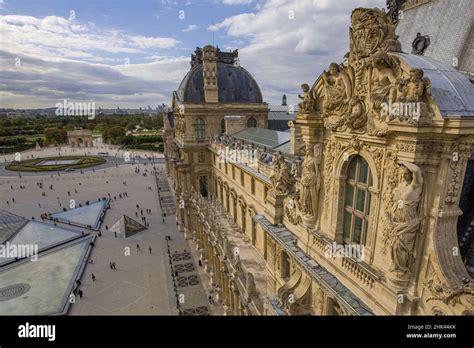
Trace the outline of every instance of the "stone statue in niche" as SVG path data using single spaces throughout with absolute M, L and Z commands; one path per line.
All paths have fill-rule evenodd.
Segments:
M 409 276 L 411 267 L 415 259 L 414 250 L 416 237 L 420 229 L 420 216 L 419 207 L 422 195 L 423 183 L 423 177 L 421 169 L 414 164 L 404 161 L 399 161 L 399 164 L 406 168 L 403 175 L 404 180 L 399 184 L 394 193 L 394 205 L 387 214 L 387 218 L 390 228 L 390 241 L 392 265 L 390 271 L 395 273 L 398 278 L 403 278 Z
M 303 96 L 299 95 L 297 96 L 303 101 L 299 103 L 299 108 L 302 112 L 307 113 L 308 113 L 314 110 L 314 98 L 310 90 L 310 86 L 309 85 L 305 83 L 305 84 L 301 85 L 301 87 L 303 91 Z
M 319 167 L 321 162 L 321 144 L 315 144 L 314 149 L 309 145 L 307 145 L 305 158 L 302 167 L 302 173 L 300 183 L 300 198 L 299 203 L 301 212 L 305 215 L 316 217 L 318 205 L 318 194 L 320 187 Z

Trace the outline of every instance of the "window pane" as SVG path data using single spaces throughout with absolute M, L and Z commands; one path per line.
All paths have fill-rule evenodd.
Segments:
M 359 177 L 358 181 L 360 182 L 367 183 L 368 171 L 368 163 L 363 159 L 361 159 L 360 164 L 360 168 Z
M 352 216 L 349 212 L 345 211 L 344 212 L 343 233 L 343 239 L 345 240 L 349 240 L 350 236 L 351 224 L 352 220 Z
M 361 189 L 357 189 L 357 194 L 356 209 L 361 212 L 364 212 L 365 204 L 365 197 L 366 191 Z
M 351 162 L 349 165 L 348 172 L 348 178 L 351 179 L 355 180 L 357 164 L 358 161 L 357 160 L 358 157 L 355 157 Z
M 354 228 L 354 232 L 352 240 L 353 243 L 360 244 L 361 239 L 362 225 L 362 219 L 361 219 L 358 217 L 354 216 L 355 220 Z
M 353 203 L 354 187 L 349 184 L 346 184 L 345 202 L 345 206 L 348 206 L 353 207 Z

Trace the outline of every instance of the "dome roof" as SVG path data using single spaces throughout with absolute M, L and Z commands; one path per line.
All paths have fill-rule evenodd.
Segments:
M 250 73 L 243 68 L 221 62 L 217 62 L 217 81 L 219 102 L 226 103 L 262 103 L 263 99 L 260 89 L 257 83 Z M 178 97 L 181 102 L 187 102 L 198 103 L 205 102 L 203 72 L 203 65 L 200 64 L 193 67 L 183 79 L 178 89 L 177 93 Z
M 432 96 L 436 103 L 440 111 L 444 117 L 465 117 L 474 115 L 474 85 L 465 75 L 452 67 L 446 65 L 432 58 L 419 55 L 407 54 L 399 53 L 398 56 L 407 63 L 410 67 L 423 69 L 424 76 L 430 78 L 431 88 L 430 86 Z

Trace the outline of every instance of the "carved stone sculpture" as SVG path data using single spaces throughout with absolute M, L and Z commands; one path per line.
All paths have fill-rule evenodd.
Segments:
M 320 187 L 319 173 L 320 157 L 321 150 L 319 144 L 316 144 L 314 150 L 308 144 L 306 151 L 306 155 L 302 167 L 302 174 L 300 182 L 300 209 L 304 215 L 308 215 L 312 217 L 316 217 L 318 204 L 318 195 Z
M 323 106 L 324 112 L 323 117 L 326 117 L 332 114 L 341 115 L 345 112 L 350 99 L 352 95 L 351 83 L 348 75 L 335 63 L 331 63 L 328 71 L 323 71 L 322 78 L 324 86 L 324 93 Z
M 283 155 L 279 152 L 278 154 L 274 156 L 273 166 L 274 168 L 274 174 L 270 178 L 272 182 L 272 190 L 277 193 L 282 194 L 287 194 L 290 192 L 291 188 L 294 183 L 294 179 L 291 174 L 291 171 L 289 166 L 285 160 Z
M 411 267 L 415 258 L 414 253 L 415 243 L 416 237 L 420 229 L 420 219 L 419 204 L 421 199 L 423 186 L 423 178 L 421 169 L 414 164 L 404 161 L 398 163 L 405 167 L 404 180 L 397 187 L 394 194 L 394 204 L 387 217 L 391 228 L 390 234 L 391 244 L 390 242 L 392 264 L 390 271 L 394 272 L 399 279 L 409 275 Z
M 312 93 L 311 93 L 309 85 L 305 83 L 305 84 L 301 85 L 301 87 L 303 91 L 303 96 L 299 95 L 297 96 L 303 101 L 299 103 L 299 108 L 302 112 L 307 113 L 308 113 L 314 110 L 314 98 Z

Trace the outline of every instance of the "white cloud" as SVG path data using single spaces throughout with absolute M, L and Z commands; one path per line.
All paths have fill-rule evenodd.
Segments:
M 184 32 L 190 32 L 196 30 L 200 28 L 198 25 L 187 25 L 189 26 L 181 31 Z
M 253 2 L 253 0 L 222 0 L 223 4 L 230 5 L 242 5 L 249 4 Z
M 241 64 L 254 75 L 261 87 L 265 100 L 272 103 L 280 103 L 283 92 L 288 95 L 290 103 L 298 103 L 297 97 L 302 83 L 313 83 L 319 74 L 333 61 L 341 61 L 343 56 L 348 49 L 349 38 L 348 33 L 351 11 L 357 7 L 385 7 L 385 0 L 268 0 L 258 8 L 252 12 L 235 15 L 208 27 L 212 31 L 222 31 L 233 40 L 243 40 L 249 43 L 245 47 L 239 47 L 239 55 Z

